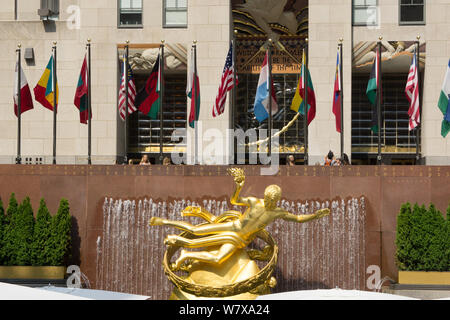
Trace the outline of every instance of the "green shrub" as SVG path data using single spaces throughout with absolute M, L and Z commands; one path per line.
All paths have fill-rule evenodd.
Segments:
M 52 246 L 51 245 L 51 224 L 52 218 L 46 204 L 45 200 L 41 199 L 39 208 L 38 212 L 36 216 L 36 222 L 34 226 L 34 235 L 31 253 L 31 264 L 35 266 L 50 266 L 51 264 L 50 258 Z
M 70 213 L 69 203 L 66 199 L 62 199 L 57 213 L 52 219 L 51 224 L 51 231 L 52 235 L 51 240 L 51 246 L 50 263 L 55 266 L 64 265 L 70 257 L 69 255 L 71 250 L 71 231 L 72 223 Z
M 431 204 L 428 210 L 423 206 L 419 207 L 416 203 L 412 209 L 409 203 L 402 205 L 397 220 L 397 229 L 396 244 L 397 248 L 396 255 L 396 262 L 400 270 L 411 271 L 450 271 L 449 259 L 450 253 L 450 249 L 449 220 L 446 221 L 441 213 Z
M 397 249 L 396 254 L 397 264 L 400 270 L 408 270 L 409 260 L 408 258 L 411 254 L 412 249 L 411 242 L 409 241 L 411 229 L 411 218 L 412 212 L 410 203 L 406 203 L 401 206 L 400 212 L 397 218 L 397 230 L 396 243 Z
M 3 254 L 3 238 L 5 222 L 4 209 L 2 201 L 0 197 L 0 265 L 3 265 L 5 260 Z
M 15 231 L 15 244 L 17 252 L 16 261 L 17 266 L 26 266 L 31 264 L 31 248 L 33 240 L 34 222 L 35 224 L 30 198 L 27 197 L 19 207 L 16 222 Z
M 35 220 L 30 200 L 28 196 L 19 207 L 14 192 L 10 198 L 8 207 L 6 211 L 6 215 L 3 215 L 3 207 L 0 200 L 0 265 L 19 266 L 26 266 L 30 265 L 41 266 L 63 266 L 70 257 L 71 243 L 71 229 L 72 225 L 68 201 L 64 199 L 61 200 L 57 214 L 52 217 L 47 208 L 45 201 L 41 199 L 39 210 Z
M 4 219 L 4 223 L 2 245 L 3 254 L 4 262 L 3 260 L 4 265 L 17 265 L 17 250 L 15 244 L 15 238 L 16 229 L 15 231 L 16 220 L 18 212 L 18 203 L 13 192 L 10 197 L 8 207 Z

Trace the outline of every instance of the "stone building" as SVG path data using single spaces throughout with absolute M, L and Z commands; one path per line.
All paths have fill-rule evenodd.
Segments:
M 114 1 L 58 0 L 26 1 L 3 0 L 0 9 L 0 40 L 2 51 L 0 58 L 0 163 L 15 163 L 17 149 L 17 120 L 13 111 L 14 70 L 17 44 L 32 54 L 21 62 L 30 87 L 34 88 L 50 58 L 53 41 L 57 42 L 58 58 L 57 73 L 60 93 L 57 123 L 57 164 L 87 164 L 88 126 L 79 123 L 79 115 L 73 101 L 88 38 L 92 38 L 92 164 L 107 164 L 122 163 L 125 154 L 136 161 L 144 154 L 148 154 L 154 164 L 159 162 L 161 123 L 137 112 L 130 115 L 127 130 L 127 150 L 125 150 L 125 125 L 118 115 L 118 94 L 122 69 L 121 64 L 125 43 L 129 40 L 130 60 L 137 89 L 142 89 L 155 61 L 161 40 L 165 40 L 165 95 L 163 120 L 164 154 L 169 156 L 177 142 L 170 140 L 175 129 L 187 129 L 185 150 L 193 150 L 195 131 L 188 126 L 190 103 L 186 96 L 186 86 L 193 41 L 197 41 L 197 67 L 200 80 L 201 104 L 199 134 L 204 136 L 199 146 L 205 151 L 214 146 L 216 159 L 205 155 L 201 163 L 230 163 L 232 140 L 227 137 L 227 129 L 267 128 L 267 123 L 256 122 L 252 111 L 259 71 L 264 55 L 260 50 L 269 36 L 277 43 L 273 55 L 273 74 L 279 111 L 273 118 L 273 128 L 278 129 L 285 127 L 295 115 L 290 106 L 298 82 L 302 52 L 308 38 L 309 57 L 308 62 L 317 102 L 317 114 L 308 129 L 309 164 L 321 162 L 330 149 L 339 155 L 340 137 L 335 128 L 335 118 L 332 112 L 332 100 L 336 68 L 337 44 L 343 38 L 344 150 L 352 159 L 353 163 L 375 164 L 377 140 L 369 128 L 371 110 L 365 92 L 373 60 L 373 51 L 379 37 L 383 36 L 383 72 L 384 98 L 382 136 L 383 162 L 387 164 L 416 163 L 416 133 L 408 130 L 408 104 L 404 91 L 415 42 L 420 35 L 420 63 L 422 90 L 422 129 L 419 140 L 422 164 L 450 164 L 450 140 L 441 137 L 440 127 L 443 117 L 437 106 L 440 90 L 450 55 L 450 3 L 445 0 L 415 1 L 339 0 L 310 1 L 306 0 L 231 0 L 120 0 Z M 22 114 L 22 156 L 24 163 L 52 163 L 53 114 L 35 101 L 34 109 Z M 229 96 L 224 114 L 213 119 L 212 111 L 230 42 L 234 37 L 236 29 L 236 66 L 239 82 L 235 94 Z M 303 121 L 301 117 L 279 137 L 281 158 L 294 153 L 298 163 L 303 163 L 304 141 Z

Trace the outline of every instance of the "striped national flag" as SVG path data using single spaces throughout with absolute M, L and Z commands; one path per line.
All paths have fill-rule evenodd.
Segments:
M 338 49 L 337 58 L 335 81 L 333 99 L 333 106 L 332 111 L 335 116 L 336 122 L 336 131 L 340 133 L 341 133 L 341 127 L 342 129 L 341 122 L 341 102 L 342 96 L 341 92 L 342 90 L 341 86 L 340 67 L 341 60 L 340 57 L 340 49 Z
M 382 88 L 380 85 L 381 75 L 379 75 L 379 68 L 381 61 L 381 54 L 377 48 L 370 76 L 366 92 L 366 94 L 372 106 L 372 110 L 371 129 L 374 134 L 378 133 L 379 128 L 378 125 L 378 100 L 382 100 Z
M 120 87 L 119 92 L 119 113 L 122 120 L 125 121 L 125 111 L 126 99 L 125 84 L 126 80 L 125 75 L 128 74 L 128 115 L 138 110 L 135 106 L 136 89 L 131 68 L 127 61 L 124 55 L 123 61 L 123 65 L 122 78 Z M 128 69 L 128 72 L 125 70 Z
M 268 63 L 268 52 L 266 51 L 265 57 L 260 72 L 256 95 L 255 96 L 254 109 L 254 113 L 257 120 L 261 123 L 269 117 L 269 99 L 272 99 L 271 107 L 271 114 L 273 115 L 278 112 L 278 105 L 276 99 L 276 94 L 273 83 L 273 78 L 270 76 L 271 84 L 269 87 L 269 76 L 270 71 Z M 272 92 L 269 95 L 269 89 Z
M 409 131 L 410 131 L 417 127 L 420 122 L 420 110 L 419 91 L 418 68 L 416 61 L 416 56 L 417 52 L 415 52 L 412 61 L 405 90 L 406 95 L 410 105 L 408 113 L 409 117 Z
M 230 44 L 229 52 L 228 53 L 222 75 L 221 81 L 216 99 L 214 104 L 212 114 L 214 118 L 220 115 L 224 112 L 225 104 L 227 98 L 227 94 L 234 86 L 233 80 L 235 71 L 233 61 L 233 46 L 234 45 Z M 237 78 L 236 83 L 237 85 Z

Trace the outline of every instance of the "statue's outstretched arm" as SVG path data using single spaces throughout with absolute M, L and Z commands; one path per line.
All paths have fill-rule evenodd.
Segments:
M 249 199 L 247 198 L 240 197 L 240 193 L 244 185 L 245 181 L 245 175 L 243 170 L 239 168 L 233 168 L 228 170 L 230 174 L 234 177 L 234 179 L 236 186 L 235 190 L 230 200 L 231 204 L 235 205 L 244 206 L 249 206 L 250 204 Z
M 286 211 L 285 210 L 285 215 L 281 217 L 283 220 L 295 222 L 299 223 L 303 223 L 308 222 L 312 220 L 319 219 L 326 216 L 330 215 L 330 211 L 327 207 L 326 209 L 321 209 L 317 211 L 313 214 L 307 215 L 298 215 L 292 214 Z
M 244 182 L 243 184 L 243 182 L 239 184 L 236 184 L 236 187 L 234 192 L 232 196 L 231 195 L 230 203 L 234 205 L 245 206 L 249 206 L 249 198 L 240 197 L 240 193 L 243 187 Z

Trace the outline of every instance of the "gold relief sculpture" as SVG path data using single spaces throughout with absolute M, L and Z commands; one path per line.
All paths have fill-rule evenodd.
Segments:
M 278 248 L 273 238 L 264 228 L 277 219 L 294 222 L 303 223 L 329 215 L 330 209 L 322 209 L 311 215 L 298 215 L 292 214 L 276 206 L 281 197 L 281 188 L 276 185 L 270 185 L 265 190 L 263 199 L 252 197 L 241 197 L 240 193 L 245 183 L 245 175 L 243 169 L 233 168 L 227 171 L 233 176 L 236 187 L 230 201 L 234 205 L 245 207 L 245 212 L 228 211 L 219 216 L 214 215 L 199 207 L 187 207 L 181 212 L 182 216 L 198 217 L 206 221 L 202 224 L 195 225 L 182 221 L 172 221 L 157 217 L 152 217 L 149 222 L 150 226 L 167 226 L 174 227 L 183 231 L 180 235 L 168 235 L 164 242 L 168 246 L 163 263 L 166 275 L 176 287 L 172 294 L 171 299 L 195 299 L 203 297 L 234 299 L 253 299 L 262 294 L 268 294 L 276 284 L 276 280 L 272 277 L 277 261 Z M 248 249 L 249 245 L 258 238 L 267 243 L 263 250 Z M 180 248 L 183 248 L 175 261 L 171 263 L 171 259 Z M 268 261 L 261 270 L 255 261 Z M 179 271 L 186 272 L 187 276 L 177 275 Z M 188 250 L 184 249 L 200 249 L 200 251 Z

